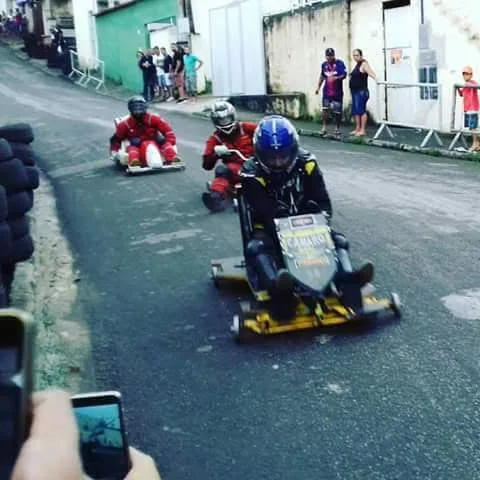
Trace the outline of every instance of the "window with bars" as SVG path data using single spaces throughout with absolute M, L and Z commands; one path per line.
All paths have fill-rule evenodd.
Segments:
M 437 70 L 437 66 L 424 66 L 419 69 L 419 83 L 427 83 L 436 84 L 438 80 Z M 422 86 L 420 89 L 420 100 L 438 100 L 438 87 L 434 87 Z

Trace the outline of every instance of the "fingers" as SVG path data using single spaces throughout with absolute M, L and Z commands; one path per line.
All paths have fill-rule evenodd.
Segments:
M 67 392 L 60 390 L 50 390 L 34 394 L 32 399 L 33 411 L 33 422 L 31 427 L 30 438 L 34 438 L 38 437 L 50 442 L 55 442 L 63 444 L 67 443 L 76 446 L 78 442 L 78 431 L 72 407 L 70 398 Z
M 130 446 L 129 451 L 132 464 L 132 468 L 129 474 L 125 480 L 162 480 L 157 470 L 153 459 L 149 456 Z

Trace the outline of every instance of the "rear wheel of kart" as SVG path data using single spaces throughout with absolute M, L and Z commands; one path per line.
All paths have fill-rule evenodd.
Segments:
M 399 295 L 395 293 L 391 294 L 390 302 L 391 308 L 396 318 L 399 319 L 402 317 L 402 306 Z
M 248 328 L 244 324 L 245 318 L 243 312 L 233 316 L 233 321 L 231 326 L 231 330 L 234 336 L 235 340 L 238 344 L 243 344 L 252 341 L 256 338 L 256 334 Z
M 21 143 L 28 144 L 32 143 L 34 139 L 33 131 L 31 125 L 24 123 L 17 123 L 0 127 L 0 138 L 4 138 L 8 141 Z

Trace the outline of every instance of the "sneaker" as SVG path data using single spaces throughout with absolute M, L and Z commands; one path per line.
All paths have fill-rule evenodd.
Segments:
M 285 269 L 280 269 L 277 274 L 276 281 L 276 289 L 279 293 L 283 293 L 287 294 L 293 292 L 295 285 L 294 280 L 290 272 Z
M 223 211 L 225 207 L 222 196 L 217 192 L 204 192 L 202 195 L 202 200 L 205 206 L 211 211 L 215 213 Z

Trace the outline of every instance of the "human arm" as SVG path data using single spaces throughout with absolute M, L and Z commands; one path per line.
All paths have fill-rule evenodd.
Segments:
M 206 170 L 212 170 L 215 166 L 218 160 L 218 156 L 215 153 L 215 146 L 219 145 L 218 139 L 215 135 L 211 135 L 208 139 L 205 145 L 205 150 L 204 148 L 202 167 Z
M 371 67 L 367 61 L 364 61 L 361 66 L 359 70 L 363 73 L 365 73 L 369 76 L 376 82 L 378 81 L 376 75 Z
M 318 94 L 326 78 L 326 77 L 323 64 L 322 64 L 318 82 L 317 88 L 315 93 Z
M 198 64 L 197 68 L 196 66 L 196 71 L 197 71 L 201 68 L 204 63 L 202 60 L 197 57 L 196 56 L 196 60 Z
M 331 202 L 325 183 L 323 175 L 319 168 L 315 158 L 312 155 L 305 165 L 304 189 L 305 193 L 303 204 L 309 201 L 315 202 L 319 206 L 321 211 L 326 211 L 331 217 L 333 212 Z
M 167 121 L 163 119 L 158 115 L 152 115 L 152 126 L 156 128 L 165 138 L 165 141 L 170 143 L 172 145 L 176 145 L 176 136 L 171 126 Z
M 128 130 L 126 126 L 123 122 L 121 122 L 117 125 L 115 133 L 110 139 L 110 148 L 112 152 L 117 152 L 120 150 L 122 142 L 126 139 L 128 138 Z

